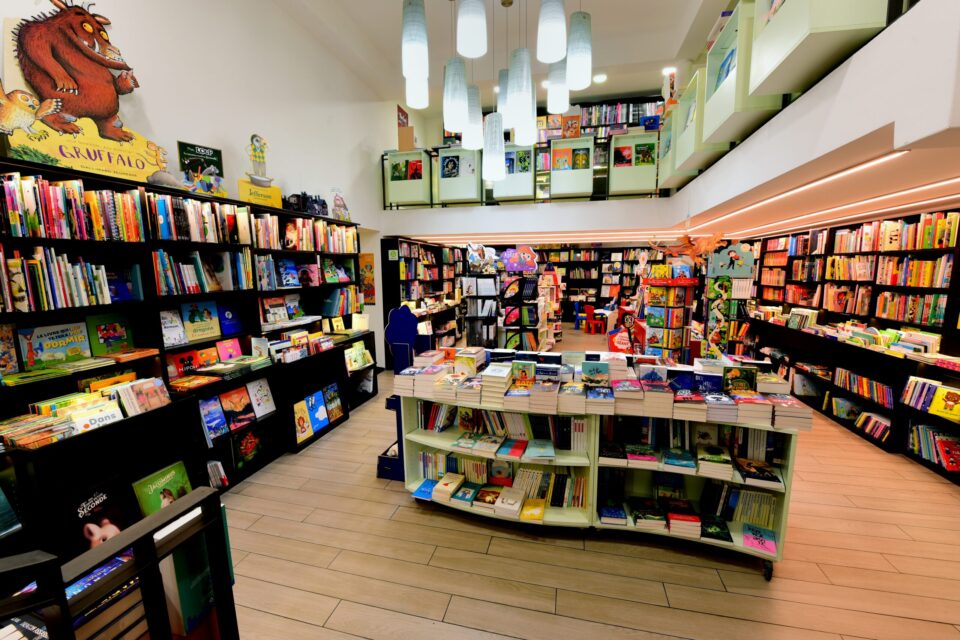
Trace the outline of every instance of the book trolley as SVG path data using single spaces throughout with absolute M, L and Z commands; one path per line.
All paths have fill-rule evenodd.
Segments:
M 600 473 L 609 466 L 599 457 L 601 432 L 606 421 L 615 417 L 605 415 L 584 415 L 583 419 L 586 427 L 585 449 L 581 451 L 568 451 L 557 449 L 555 458 L 550 463 L 513 461 L 514 471 L 523 467 L 550 470 L 562 469 L 573 476 L 586 478 L 585 504 L 583 508 L 545 508 L 540 526 L 611 529 L 691 540 L 671 533 L 668 529 L 650 531 L 629 526 L 602 524 L 597 513 L 598 504 L 604 497 L 598 495 L 598 481 Z M 769 424 L 746 424 L 733 422 L 723 424 L 766 433 L 774 432 L 784 439 L 779 470 L 783 485 L 782 491 L 770 490 L 776 501 L 773 530 L 776 535 L 776 552 L 765 553 L 745 542 L 743 528 L 739 522 L 728 522 L 732 543 L 703 538 L 691 541 L 725 548 L 764 560 L 764 575 L 770 580 L 773 568 L 772 562 L 781 560 L 785 539 L 798 431 L 790 429 L 775 428 Z M 419 457 L 422 452 L 438 452 L 452 454 L 470 460 L 484 460 L 461 452 L 452 445 L 461 434 L 455 426 L 445 431 L 437 432 L 418 428 L 418 397 L 402 397 L 400 411 L 404 444 L 403 451 L 406 489 L 414 494 L 424 479 Z M 627 476 L 625 491 L 628 496 L 649 497 L 655 473 L 664 473 L 662 461 L 656 470 L 617 466 L 613 468 L 626 469 Z M 697 503 L 708 480 L 701 475 L 677 474 L 682 480 L 688 499 Z M 530 521 L 498 515 L 493 511 L 450 500 L 441 504 L 454 509 L 503 520 L 534 524 Z M 461 406 L 506 413 L 511 411 L 475 404 L 462 404 Z M 741 487 L 744 483 L 742 477 L 736 471 L 728 485 Z

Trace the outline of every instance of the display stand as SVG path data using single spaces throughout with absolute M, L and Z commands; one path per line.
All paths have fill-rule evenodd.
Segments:
M 755 3 L 751 0 L 742 0 L 737 6 L 707 55 L 706 74 L 706 92 L 703 122 L 703 135 L 705 143 L 728 143 L 742 140 L 779 109 L 782 101 L 780 95 L 760 96 L 749 96 L 749 85 L 753 40 L 753 29 Z
M 749 90 L 751 96 L 788 94 L 806 90 L 859 47 L 880 31 L 886 26 L 888 0 L 859 0 L 855 2 L 838 2 L 834 0 L 788 0 L 779 4 L 773 15 L 769 16 L 774 0 L 757 0 L 756 5 Z
M 551 198 L 564 197 L 590 196 L 593 192 L 593 137 L 587 137 L 551 140 L 550 194 Z
M 501 201 L 517 200 L 524 199 L 529 200 L 534 198 L 535 178 L 535 165 L 534 148 L 507 144 L 505 150 L 507 169 L 507 174 L 505 178 L 493 183 L 493 194 L 496 200 Z
M 385 201 L 388 206 L 421 205 L 432 204 L 432 165 L 430 153 L 422 149 L 404 152 L 389 152 L 387 156 L 383 171 Z M 419 163 L 420 170 L 418 178 L 411 178 L 410 162 Z M 416 176 L 417 172 L 412 173 Z
M 612 195 L 634 194 L 655 191 L 657 187 L 657 161 L 659 157 L 657 132 L 616 135 L 611 138 L 610 149 L 608 192 Z
M 439 200 L 440 204 L 478 202 L 482 199 L 481 162 L 481 151 L 463 149 L 458 147 L 440 148 L 438 162 L 439 188 Z
M 673 121 L 674 133 L 675 157 L 674 161 L 677 171 L 694 171 L 704 169 L 717 159 L 729 148 L 728 144 L 709 144 L 704 141 L 703 127 L 706 90 L 706 69 L 702 66 L 693 75 L 678 99 Z
M 688 182 L 696 175 L 698 171 L 679 171 L 676 166 L 676 151 L 675 147 L 676 141 L 676 121 L 678 110 L 676 106 L 666 113 L 661 121 L 661 126 L 658 154 L 658 178 L 657 185 L 658 189 L 678 189 Z

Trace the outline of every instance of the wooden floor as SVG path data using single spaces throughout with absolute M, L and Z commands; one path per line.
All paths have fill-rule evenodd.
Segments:
M 925 640 L 960 637 L 960 488 L 905 459 L 884 453 L 821 416 L 812 433 L 801 436 L 785 554 L 771 583 L 764 582 L 756 562 L 716 549 L 624 532 L 564 531 L 499 522 L 413 501 L 401 483 L 375 479 L 375 456 L 395 440 L 395 417 L 382 406 L 393 385 L 391 374 L 380 375 L 381 396 L 352 414 L 348 422 L 298 455 L 285 456 L 225 495 L 236 574 L 235 593 L 242 637 L 262 639 L 448 639 L 515 638 L 562 640 L 657 638 L 794 640 L 799 638 Z M 565 349 L 602 349 L 602 339 L 567 330 Z

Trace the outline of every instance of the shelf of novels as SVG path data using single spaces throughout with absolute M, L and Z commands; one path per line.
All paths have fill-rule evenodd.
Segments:
M 839 3 L 828 0 L 756 0 L 752 56 L 749 72 L 749 91 L 752 96 L 791 94 L 806 90 L 848 56 L 886 26 L 888 7 L 886 0 L 865 0 L 855 3 Z
M 754 25 L 754 4 L 752 0 L 743 0 L 737 4 L 717 38 L 707 52 L 705 77 L 706 85 L 703 132 L 705 143 L 728 143 L 741 141 L 781 108 L 781 97 L 777 95 L 765 96 L 749 96 L 749 87 Z

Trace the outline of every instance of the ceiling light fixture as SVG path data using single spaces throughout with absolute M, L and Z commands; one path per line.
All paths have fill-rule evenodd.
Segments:
M 452 132 L 462 133 L 466 125 L 468 116 L 468 103 L 465 61 L 459 57 L 454 57 L 449 60 L 444 70 L 443 105 L 443 120 L 445 129 Z
M 565 57 L 567 49 L 566 14 L 563 0 L 541 0 L 538 24 L 537 43 L 537 60 L 546 64 L 558 62 Z
M 567 47 L 566 66 L 566 82 L 569 90 L 582 90 L 590 87 L 592 76 L 592 22 L 590 14 L 578 10 L 570 15 L 570 28 Z
M 529 107 L 527 112 L 523 119 L 518 122 L 514 122 L 514 140 L 518 146 L 533 146 L 538 141 L 538 133 L 536 121 L 536 88 L 531 86 Z
M 460 0 L 458 4 L 457 19 L 457 52 L 462 56 L 469 59 L 479 58 L 487 54 L 487 18 L 484 0 Z
M 402 75 L 406 78 L 429 78 L 429 61 L 427 28 L 424 4 L 424 0 L 404 0 L 402 18 L 402 36 L 401 51 Z
M 607 81 L 608 77 L 606 73 L 599 73 L 593 76 L 593 82 L 599 84 L 605 83 Z
M 475 85 L 470 85 L 467 90 L 468 98 L 468 120 L 462 136 L 462 148 L 468 150 L 478 150 L 483 148 L 483 120 L 480 99 L 479 88 Z
M 547 93 L 547 111 L 551 114 L 562 114 L 569 110 L 570 106 L 570 93 L 566 83 L 566 60 L 562 60 L 550 65 L 549 70 Z
M 910 150 L 903 150 L 894 152 L 843 170 L 773 196 L 769 197 L 737 210 L 691 227 L 687 231 L 696 230 L 731 218 L 783 199 L 836 180 L 874 167 L 893 160 L 907 154 Z
M 738 232 L 738 234 L 750 233 L 784 224 L 808 219 L 854 207 L 878 202 L 950 185 L 960 183 L 960 177 L 953 178 L 911 188 L 861 200 L 798 216 L 789 219 L 757 226 Z
M 501 114 L 494 112 L 486 115 L 484 126 L 483 154 L 482 163 L 482 179 L 493 182 L 503 180 L 506 176 L 504 138 Z
M 533 90 L 530 54 L 527 48 L 517 48 L 511 54 L 509 69 L 508 102 L 507 100 L 508 120 L 515 129 L 525 123 L 527 119 L 535 115 L 535 110 L 531 113 L 531 97 Z
M 426 109 L 429 105 L 429 83 L 428 78 L 413 77 L 405 79 L 405 101 L 408 107 L 415 110 Z

